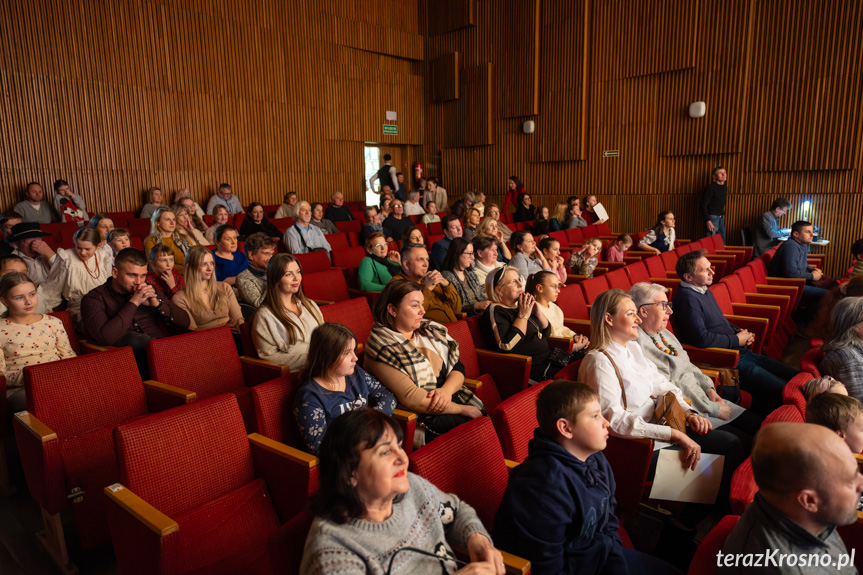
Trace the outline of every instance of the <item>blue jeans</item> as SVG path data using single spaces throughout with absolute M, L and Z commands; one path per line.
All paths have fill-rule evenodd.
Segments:
M 741 387 L 752 394 L 753 400 L 752 411 L 760 415 L 765 416 L 782 404 L 782 389 L 788 381 L 799 373 L 797 370 L 781 362 L 766 356 L 754 353 L 750 349 L 739 349 L 738 367 Z
M 714 229 L 712 232 L 708 230 L 705 225 L 705 236 L 710 236 L 715 234 L 719 234 L 722 238 L 724 244 L 726 241 L 726 236 L 725 229 L 724 216 L 711 215 L 708 220 L 713 223 Z

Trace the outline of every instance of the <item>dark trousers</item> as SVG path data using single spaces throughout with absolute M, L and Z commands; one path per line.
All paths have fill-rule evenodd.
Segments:
M 661 559 L 643 552 L 623 547 L 622 552 L 628 568 L 627 572 L 632 574 L 647 575 L 667 575 L 682 574 L 677 568 Z
M 128 332 L 114 344 L 118 347 L 128 346 L 132 348 L 135 359 L 141 378 L 145 381 L 150 379 L 149 367 L 147 357 L 147 344 L 153 337 L 149 335 L 137 332 Z
M 800 308 L 793 313 L 792 317 L 796 322 L 808 324 L 814 319 L 818 311 L 820 302 L 824 296 L 828 294 L 829 290 L 813 285 L 804 285 Z
M 765 416 L 782 404 L 782 390 L 786 383 L 800 372 L 781 362 L 760 354 L 756 354 L 747 349 L 739 349 L 738 369 L 742 388 L 752 394 L 753 398 L 752 410 L 759 415 Z

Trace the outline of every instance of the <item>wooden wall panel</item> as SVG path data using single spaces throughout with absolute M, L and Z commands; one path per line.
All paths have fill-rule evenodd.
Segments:
M 436 59 L 430 63 L 430 68 L 431 74 L 429 80 L 431 84 L 432 94 L 432 102 L 439 103 L 454 100 L 459 98 L 459 56 L 458 52 L 453 52 Z
M 428 30 L 429 36 L 434 36 L 446 34 L 461 29 L 475 26 L 476 10 L 476 0 L 437 0 L 433 10 L 429 11 Z
M 496 11 L 502 36 L 498 42 L 498 50 L 495 61 L 500 88 L 497 92 L 497 105 L 501 118 L 519 117 L 537 115 L 539 107 L 540 4 L 540 0 L 511 0 L 506 8 Z
M 447 123 L 451 128 L 448 133 L 446 147 L 452 148 L 489 145 L 494 143 L 494 138 L 492 74 L 492 64 L 464 69 L 460 75 L 459 100 L 446 104 L 447 112 Z
M 0 13 L 0 208 L 4 211 L 19 201 L 23 186 L 32 179 L 41 182 L 51 200 L 51 182 L 63 177 L 86 199 L 89 211 L 139 210 L 143 191 L 156 184 L 169 194 L 187 186 L 202 204 L 222 181 L 230 182 L 243 202 L 278 203 L 289 189 L 310 200 L 324 200 L 339 189 L 351 200 L 362 198 L 363 142 L 381 140 L 386 109 L 399 112 L 399 135 L 389 142 L 422 144 L 424 137 L 423 90 L 423 39 L 419 34 L 418 3 L 400 0 L 359 0 L 355 2 L 192 0 L 135 0 L 59 2 L 55 0 L 14 1 L 4 3 Z M 343 47 L 335 38 L 355 37 Z M 334 95 L 334 85 L 346 91 Z

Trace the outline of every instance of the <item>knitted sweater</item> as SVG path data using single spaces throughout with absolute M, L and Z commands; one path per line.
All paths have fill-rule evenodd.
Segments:
M 461 298 L 462 302 L 462 311 L 470 316 L 477 315 L 476 304 L 488 299 L 484 288 L 473 269 L 468 268 L 464 270 L 465 281 L 461 281 L 454 272 L 446 270 L 440 274 L 453 285 Z
M 391 560 L 395 554 L 391 574 L 429 575 L 452 574 L 457 568 L 452 550 L 446 538 L 465 547 L 471 534 L 478 533 L 490 538 L 478 518 L 474 509 L 454 495 L 443 493 L 428 481 L 409 472 L 410 489 L 401 499 L 394 502 L 392 516 L 380 523 L 354 519 L 340 525 L 320 517 L 314 519 L 306 541 L 300 572 L 307 575 L 373 574 L 385 574 Z M 405 548 L 415 548 L 438 555 L 438 559 L 407 550 L 397 552 Z
M 257 308 L 261 305 L 266 291 L 266 271 L 258 269 L 250 265 L 236 276 L 236 285 L 238 292 L 238 301 L 241 303 L 246 303 Z
M 863 400 L 863 349 L 853 346 L 846 347 L 827 351 L 820 363 L 820 370 L 822 374 L 829 375 L 842 382 L 846 387 L 850 396 Z
M 675 313 L 672 317 L 676 335 L 680 335 L 680 341 L 699 348 L 714 347 L 733 349 L 741 349 L 737 335 L 737 330 L 724 316 L 713 294 L 708 289 L 702 294 L 684 283 L 675 291 L 672 301 Z

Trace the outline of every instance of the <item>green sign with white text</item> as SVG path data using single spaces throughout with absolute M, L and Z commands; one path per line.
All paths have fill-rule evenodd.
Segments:
M 383 134 L 386 135 L 398 135 L 398 126 L 396 125 L 390 125 L 387 124 L 383 125 Z

